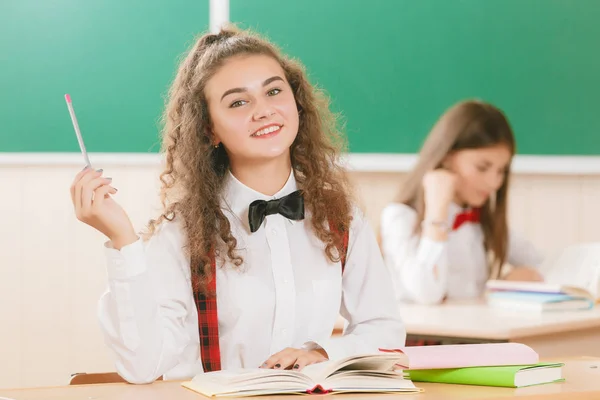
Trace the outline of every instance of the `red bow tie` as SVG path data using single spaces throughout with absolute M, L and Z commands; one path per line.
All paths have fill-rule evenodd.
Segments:
M 476 223 L 480 223 L 480 208 L 474 208 L 463 211 L 456 216 L 454 222 L 452 229 L 457 230 L 462 224 L 467 222 Z

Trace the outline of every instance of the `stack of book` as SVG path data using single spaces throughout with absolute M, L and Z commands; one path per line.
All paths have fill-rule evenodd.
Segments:
M 408 367 L 403 370 L 405 376 L 415 382 L 428 382 L 471 385 L 507 387 L 515 388 L 563 381 L 562 363 L 540 363 L 538 354 L 528 346 L 517 343 L 494 343 L 492 344 L 474 344 L 407 347 L 401 350 L 411 360 Z
M 487 303 L 493 307 L 524 311 L 532 311 L 536 312 L 549 311 L 562 311 L 585 310 L 593 308 L 596 300 L 592 294 L 583 288 L 573 286 L 535 282 L 527 282 L 496 280 L 487 281 L 486 288 L 486 295 Z

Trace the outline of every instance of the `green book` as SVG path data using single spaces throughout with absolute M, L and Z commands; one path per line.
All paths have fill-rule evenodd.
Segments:
M 416 382 L 428 382 L 472 385 L 506 387 L 523 387 L 555 382 L 563 381 L 562 370 L 564 364 L 560 363 L 552 364 L 548 363 L 531 365 L 477 367 L 445 369 L 408 370 L 403 371 L 409 375 L 410 379 Z

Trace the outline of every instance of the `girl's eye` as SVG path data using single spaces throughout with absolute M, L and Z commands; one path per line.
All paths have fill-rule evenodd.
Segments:
M 247 103 L 247 102 L 243 100 L 239 100 L 230 104 L 230 108 L 236 108 L 241 106 Z
M 483 166 L 478 166 L 476 167 L 479 172 L 485 172 L 487 171 L 487 167 Z
M 281 91 L 282 90 L 278 88 L 274 88 L 270 90 L 267 93 L 268 96 L 273 96 L 279 94 Z

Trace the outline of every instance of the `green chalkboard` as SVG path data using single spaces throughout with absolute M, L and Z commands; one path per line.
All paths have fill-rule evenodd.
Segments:
M 351 152 L 398 152 L 411 153 L 417 151 L 430 128 L 445 109 L 461 99 L 474 97 L 495 103 L 507 112 L 517 136 L 519 154 L 600 154 L 600 118 L 596 117 L 600 103 L 600 1 L 596 0 L 315 0 L 293 1 L 267 0 L 231 0 L 231 19 L 268 35 L 287 51 L 301 59 L 309 68 L 313 80 L 328 90 L 336 108 L 345 114 Z
M 231 20 L 265 34 L 306 65 L 312 81 L 330 92 L 334 109 L 343 113 L 352 152 L 416 152 L 437 116 L 458 100 L 475 97 L 492 102 L 505 110 L 515 129 L 520 154 L 600 154 L 600 119 L 595 117 L 600 101 L 600 0 L 230 0 Z M 77 145 L 62 95 L 70 91 L 89 151 L 138 152 L 157 151 L 158 123 L 166 90 L 174 74 L 178 56 L 190 45 L 195 35 L 208 27 L 208 0 L 85 1 L 77 0 L 20 0 L 0 4 L 0 40 L 2 44 L 0 115 L 0 151 L 77 151 Z
M 208 0 L 13 0 L 0 2 L 0 73 L 0 152 L 70 152 L 79 150 L 64 99 L 64 93 L 70 93 L 88 151 L 95 152 L 143 152 L 159 150 L 159 122 L 167 89 L 175 74 L 178 59 L 193 42 L 195 37 L 208 28 Z

